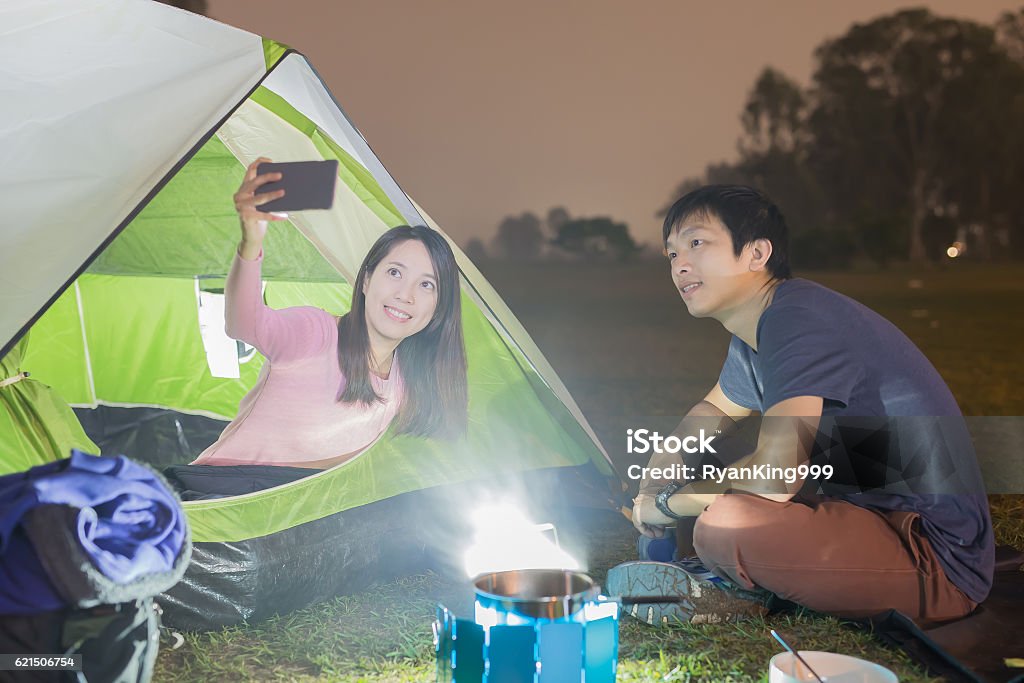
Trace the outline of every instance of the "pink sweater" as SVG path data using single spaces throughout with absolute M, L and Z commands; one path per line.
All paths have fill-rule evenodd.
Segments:
M 263 303 L 261 292 L 261 256 L 252 262 L 236 255 L 225 287 L 227 335 L 251 344 L 267 358 L 253 389 L 241 400 L 237 416 L 224 430 L 219 439 L 202 453 L 192 464 L 229 465 L 255 464 L 326 468 L 355 456 L 383 433 L 397 413 L 404 390 L 396 356 L 388 380 L 371 375 L 374 389 L 385 401 L 369 405 L 337 402 L 336 398 L 344 380 L 338 361 L 337 350 L 338 339 L 336 318 L 316 307 L 293 307 L 274 311 Z

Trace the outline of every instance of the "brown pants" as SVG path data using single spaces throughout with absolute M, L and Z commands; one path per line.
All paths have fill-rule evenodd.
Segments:
M 822 612 L 850 618 L 866 617 L 894 608 L 920 622 L 938 621 L 965 616 L 977 606 L 946 578 L 931 544 L 919 529 L 918 514 L 905 512 L 879 513 L 839 500 L 776 502 L 753 495 L 738 493 L 721 496 L 698 517 L 693 533 L 693 546 L 706 567 L 744 588 L 762 587 L 785 599 Z

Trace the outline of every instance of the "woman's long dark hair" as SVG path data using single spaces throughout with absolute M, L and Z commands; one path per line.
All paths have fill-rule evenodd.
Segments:
M 409 240 L 420 241 L 428 251 L 437 279 L 437 303 L 431 320 L 423 330 L 401 341 L 395 353 L 400 360 L 400 373 L 405 385 L 405 393 L 396 418 L 396 431 L 413 435 L 452 438 L 463 433 L 466 427 L 468 394 L 466 376 L 466 356 L 462 329 L 459 272 L 451 247 L 438 232 L 423 226 L 398 226 L 387 231 L 372 245 L 359 270 L 354 284 L 351 311 L 338 321 L 338 358 L 346 382 L 338 397 L 339 401 L 369 404 L 383 400 L 372 387 L 370 374 L 371 352 L 365 314 L 364 283 L 395 246 Z

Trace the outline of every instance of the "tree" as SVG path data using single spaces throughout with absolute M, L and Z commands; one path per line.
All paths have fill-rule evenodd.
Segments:
M 991 29 L 971 22 L 939 17 L 924 9 L 911 9 L 853 26 L 844 36 L 826 42 L 816 50 L 817 68 L 814 74 L 814 109 L 808 120 L 814 140 L 812 165 L 829 189 L 829 203 L 847 216 L 870 215 L 883 218 L 894 227 L 906 222 L 907 230 L 899 238 L 906 243 L 909 260 L 920 262 L 927 259 L 924 225 L 942 198 L 944 165 L 952 160 L 943 154 L 944 117 L 963 111 L 962 91 L 954 86 L 970 74 L 977 74 L 976 65 L 991 51 L 994 39 Z
M 761 73 L 748 97 L 741 119 L 745 137 L 740 142 L 741 155 L 746 156 L 771 152 L 799 154 L 807 145 L 806 131 L 804 123 L 807 106 L 807 100 L 800 86 L 790 78 L 767 66 Z
M 974 242 L 974 252 L 989 259 L 998 252 L 1007 253 L 1013 226 L 1021 230 L 1024 201 L 1020 191 L 1024 176 L 1024 63 L 1016 61 L 986 26 L 981 28 L 985 35 L 969 68 L 949 85 L 950 96 L 958 105 L 942 113 L 938 121 L 939 154 L 943 160 L 940 171 L 939 205 L 935 208 L 943 217 L 952 216 L 960 226 L 969 226 Z M 940 245 L 943 249 L 951 242 L 952 234 L 947 234 Z
M 551 241 L 554 246 L 573 254 L 626 261 L 640 250 L 629 234 L 627 224 L 615 222 L 606 216 L 586 219 L 573 219 L 563 224 L 559 229 L 556 237 Z
M 1011 59 L 1020 64 L 1024 64 L 1024 7 L 1014 12 L 1007 12 L 1000 16 L 995 25 L 997 41 Z
M 552 207 L 548 212 L 545 220 L 547 231 L 552 237 L 556 237 L 560 228 L 571 219 L 569 212 L 563 207 Z
M 477 264 L 487 259 L 487 254 L 485 246 L 481 239 L 474 237 L 467 242 L 464 251 L 465 255 L 473 262 Z
M 539 256 L 544 241 L 540 219 L 532 213 L 527 212 L 517 216 L 506 217 L 499 225 L 495 241 L 495 249 L 498 255 L 510 260 L 533 260 Z
M 851 27 L 846 34 L 817 48 L 813 88 L 805 91 L 781 73 L 767 67 L 754 83 L 742 113 L 743 135 L 738 142 L 738 162 L 709 165 L 701 177 L 688 179 L 677 190 L 677 196 L 706 183 L 739 183 L 761 188 L 783 208 L 790 226 L 792 262 L 818 266 L 844 265 L 856 252 L 882 263 L 900 253 L 917 262 L 943 252 L 955 235 L 967 232 L 980 255 L 1024 252 L 1024 134 L 1024 10 L 1002 15 L 994 27 L 936 16 L 924 9 L 903 11 Z

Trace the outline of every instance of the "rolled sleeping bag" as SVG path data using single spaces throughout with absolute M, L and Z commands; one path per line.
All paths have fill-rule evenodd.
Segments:
M 158 472 L 125 457 L 98 457 L 74 450 L 69 458 L 0 478 L 0 614 L 35 614 L 65 607 L 88 608 L 99 605 L 122 603 L 159 594 L 179 582 L 192 557 L 189 529 L 177 495 Z

